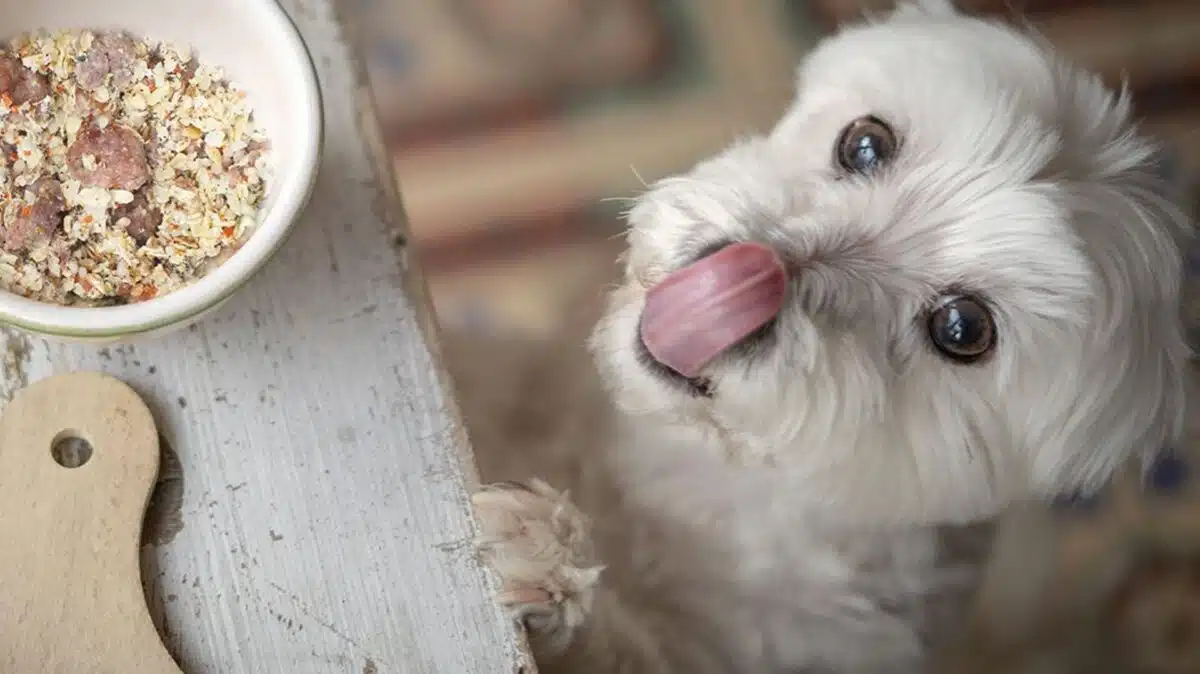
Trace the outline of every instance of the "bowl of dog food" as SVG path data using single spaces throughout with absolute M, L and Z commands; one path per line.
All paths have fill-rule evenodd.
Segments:
M 286 239 L 312 193 L 320 158 L 323 122 L 319 87 L 311 57 L 292 21 L 274 0 L 210 0 L 206 3 L 165 0 L 40 0 L 0 4 L 0 277 L 0 323 L 49 337 L 78 341 L 113 341 L 166 332 L 191 324 L 225 302 L 266 264 Z

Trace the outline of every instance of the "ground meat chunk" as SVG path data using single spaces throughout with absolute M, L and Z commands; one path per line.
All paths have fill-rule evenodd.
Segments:
M 91 126 L 81 132 L 68 149 L 67 160 L 71 175 L 86 186 L 135 191 L 145 184 L 150 176 L 144 144 L 139 134 L 128 127 L 113 124 L 106 127 Z
M 111 73 L 113 86 L 124 87 L 136 78 L 134 67 L 137 62 L 136 42 L 130 37 L 122 33 L 106 32 L 96 36 L 88 52 L 76 66 L 75 73 L 77 82 L 86 89 L 97 90 L 105 83 L 105 77 Z
M 13 105 L 19 106 L 29 102 L 40 101 L 50 94 L 51 90 L 47 77 L 37 72 L 25 67 L 21 61 L 12 55 L 0 53 L 0 94 L 6 94 Z
M 118 207 L 112 212 L 112 221 L 119 227 L 123 227 L 132 239 L 140 246 L 144 246 L 157 231 L 162 221 L 162 214 L 160 210 L 152 206 L 146 194 L 147 190 L 143 189 L 135 193 L 133 201 Z
M 182 64 L 179 76 L 181 81 L 185 87 L 189 84 L 194 77 L 198 69 L 199 63 L 194 59 L 192 59 Z
M 39 242 L 45 242 L 62 226 L 63 216 L 67 209 L 61 185 L 56 179 L 44 177 L 39 179 L 26 189 L 27 194 L 23 205 L 19 207 L 16 217 L 3 233 L 3 249 L 13 252 L 22 251 Z

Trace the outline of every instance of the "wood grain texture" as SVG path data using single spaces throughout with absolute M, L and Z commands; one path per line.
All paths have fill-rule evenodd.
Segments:
M 476 479 L 461 427 L 430 337 L 422 287 L 396 231 L 405 221 L 379 149 L 373 115 L 363 107 L 362 73 L 329 0 L 282 0 L 312 50 L 324 94 L 326 125 L 324 160 L 313 201 L 284 251 L 220 312 L 189 330 L 153 341 L 105 348 L 56 344 L 7 332 L 0 390 L 5 398 L 28 383 L 58 373 L 84 369 L 110 372 L 133 386 L 149 404 L 162 433 L 164 465 L 148 517 L 141 557 L 148 601 L 169 650 L 188 674 L 449 674 L 504 674 L 534 670 L 509 619 L 494 601 L 495 581 L 479 564 L 471 546 L 476 530 L 467 499 Z
M 82 372 L 48 378 L 24 390 L 6 408 L 0 426 L 0 578 L 0 592 L 5 610 L 0 611 L 0 672 L 123 674 L 181 674 L 157 635 L 144 601 L 138 561 L 139 536 L 145 509 L 159 469 L 159 450 L 154 419 L 136 393 L 112 377 Z

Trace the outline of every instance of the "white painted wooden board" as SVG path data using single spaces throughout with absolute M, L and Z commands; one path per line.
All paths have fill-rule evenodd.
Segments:
M 288 245 L 262 274 L 217 314 L 190 330 L 143 343 L 108 347 L 53 344 L 6 331 L 0 398 L 50 374 L 91 369 L 112 373 L 138 390 L 152 409 L 169 449 L 144 534 L 142 564 L 148 602 L 169 650 L 188 674 L 501 674 L 533 671 L 516 631 L 493 599 L 496 585 L 472 554 L 475 530 L 467 499 L 476 477 L 442 372 L 421 330 L 426 321 L 423 287 L 392 232 L 404 221 L 375 140 L 374 120 L 360 109 L 362 77 L 330 0 L 283 0 L 313 52 L 324 93 L 326 121 L 325 157 L 314 200 Z

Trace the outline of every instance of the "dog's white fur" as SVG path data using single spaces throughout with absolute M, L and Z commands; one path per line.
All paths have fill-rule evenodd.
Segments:
M 843 30 L 819 44 L 798 70 L 798 96 L 770 135 L 746 139 L 686 174 L 655 183 L 631 210 L 626 273 L 590 343 L 618 411 L 561 440 L 507 448 L 502 459 L 483 458 L 484 478 L 548 479 L 490 487 L 476 496 L 486 557 L 504 581 L 505 599 L 530 626 L 543 672 L 778 673 L 919 671 L 930 636 L 941 633 L 930 608 L 943 599 L 955 619 L 969 580 L 941 545 L 946 527 L 986 522 L 1013 503 L 1099 487 L 1124 463 L 1172 443 L 1182 431 L 1187 352 L 1178 312 L 1185 219 L 1156 175 L 1155 148 L 1132 125 L 1129 99 L 1067 63 L 1025 31 L 958 14 L 947 2 L 928 0 Z M 635 347 L 646 290 L 702 250 L 730 241 L 766 242 L 802 264 L 770 340 L 710 365 L 711 397 L 702 396 L 648 367 Z M 929 347 L 920 319 L 930 300 L 949 289 L 967 289 L 988 298 L 998 325 L 997 351 L 980 364 L 952 364 Z M 870 113 L 892 124 L 902 144 L 894 164 L 870 179 L 842 179 L 833 163 L 835 139 L 849 122 Z

